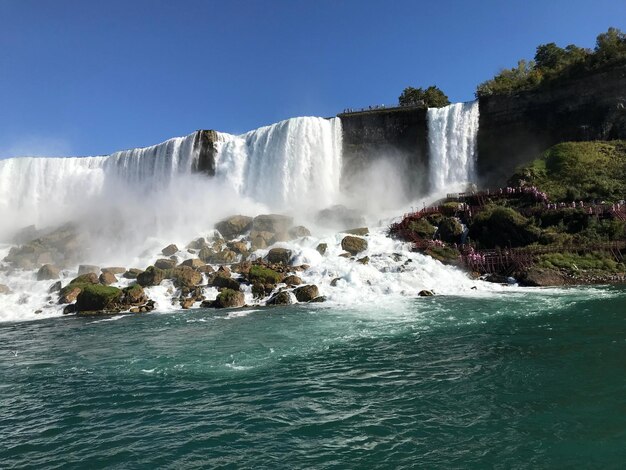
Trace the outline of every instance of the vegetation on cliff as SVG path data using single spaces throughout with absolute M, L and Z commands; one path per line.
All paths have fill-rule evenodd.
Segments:
M 400 106 L 422 105 L 429 107 L 433 107 L 437 108 L 446 106 L 450 104 L 448 96 L 436 86 L 430 86 L 425 89 L 421 88 L 406 87 L 398 99 Z
M 529 165 L 518 170 L 510 181 L 511 185 L 529 184 L 540 188 L 547 193 L 550 199 L 555 202 L 594 201 L 618 202 L 626 197 L 626 141 L 612 141 L 608 142 L 567 142 L 556 145 L 548 150 L 544 154 Z
M 481 274 L 495 275 L 499 281 L 512 274 L 530 285 L 601 282 L 623 279 L 626 269 L 623 256 L 626 251 L 626 206 L 623 201 L 626 196 L 626 141 L 606 142 L 566 142 L 554 146 L 529 165 L 518 170 L 510 180 L 508 187 L 453 195 L 438 205 L 407 216 L 402 221 L 391 226 L 390 234 L 414 243 L 416 249 L 447 263 L 464 263 L 467 268 Z
M 572 44 L 562 48 L 553 43 L 544 44 L 537 47 L 534 61 L 520 60 L 516 67 L 501 70 L 495 77 L 478 85 L 476 93 L 477 98 L 491 95 L 510 94 L 536 88 L 543 84 L 553 82 L 559 79 L 585 75 L 609 67 L 620 64 L 626 64 L 626 34 L 615 28 L 609 28 L 608 31 L 597 36 L 596 45 L 593 50 L 582 48 Z

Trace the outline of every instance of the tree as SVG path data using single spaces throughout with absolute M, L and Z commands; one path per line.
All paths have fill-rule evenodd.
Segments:
M 425 90 L 421 88 L 406 87 L 398 99 L 400 105 L 403 106 L 422 105 L 428 107 L 442 107 L 450 104 L 448 97 L 437 86 L 430 86 Z
M 596 42 L 595 55 L 598 63 L 601 63 L 626 58 L 626 34 L 616 28 L 610 27 L 607 32 L 598 35 Z

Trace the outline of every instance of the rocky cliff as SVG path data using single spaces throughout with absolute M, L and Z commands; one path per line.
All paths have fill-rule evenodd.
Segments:
M 482 184 L 486 186 L 502 185 L 513 172 L 515 168 L 534 159 L 543 151 L 560 142 L 575 141 L 626 139 L 626 66 L 621 66 L 582 77 L 563 79 L 543 86 L 539 89 L 508 96 L 492 96 L 480 98 L 480 112 L 477 171 Z
M 427 190 L 428 178 L 428 156 L 426 111 L 423 107 L 380 109 L 365 112 L 340 114 L 343 131 L 343 159 L 342 186 L 349 190 L 353 182 L 359 180 L 369 171 L 376 172 L 382 162 L 393 167 L 402 178 L 400 182 L 407 194 L 419 194 Z

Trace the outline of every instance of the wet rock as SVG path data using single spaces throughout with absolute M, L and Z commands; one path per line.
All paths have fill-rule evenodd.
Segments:
M 294 275 L 290 275 L 290 276 L 285 277 L 282 282 L 289 286 L 294 286 L 301 285 L 303 280 L 299 277 Z
M 37 281 L 58 279 L 60 272 L 59 268 L 51 264 L 44 264 L 39 270 L 37 274 Z
M 118 308 L 123 294 L 121 290 L 115 287 L 96 285 L 89 285 L 83 287 L 76 300 L 76 312 L 85 312 L 104 311 L 108 309 L 114 309 Z
M 205 262 L 199 259 L 195 258 L 194 259 L 190 259 L 186 260 L 181 263 L 181 266 L 186 266 L 197 270 L 205 266 Z
M 361 252 L 367 250 L 368 246 L 368 242 L 364 239 L 359 237 L 348 235 L 342 239 L 341 245 L 343 249 L 353 255 L 356 255 Z
M 79 265 L 78 274 L 80 276 L 86 274 L 93 273 L 97 275 L 100 273 L 100 269 L 98 266 L 92 265 L 81 265 L 83 264 Z
M 76 313 L 77 309 L 76 308 L 76 304 L 72 303 L 64 307 L 63 312 L 64 315 L 75 313 Z
M 165 273 L 169 278 L 173 279 L 174 283 L 177 287 L 193 287 L 198 285 L 202 283 L 203 279 L 202 274 L 192 268 L 188 266 L 183 266 L 172 269 Z
M 130 268 L 130 269 L 126 271 L 122 276 L 126 279 L 136 279 L 140 273 L 144 272 L 140 269 L 134 268 Z
M 173 269 L 176 265 L 176 261 L 169 259 L 159 259 L 153 264 L 156 268 L 165 270 L 169 269 Z
M 366 227 L 362 227 L 360 228 L 356 228 L 345 230 L 344 229 L 343 233 L 360 236 L 367 236 L 369 233 L 369 229 Z
M 70 284 L 98 284 L 99 282 L 99 278 L 97 274 L 93 272 L 88 272 L 88 273 L 80 275 L 75 278 L 71 281 L 70 280 Z
M 290 250 L 283 248 L 272 248 L 268 253 L 266 257 L 267 261 L 271 263 L 281 264 L 288 265 L 292 255 L 292 253 Z
M 328 247 L 327 243 L 320 243 L 316 248 L 317 251 L 323 256 L 326 252 Z
M 248 261 L 242 261 L 244 262 L 237 263 L 232 265 L 231 267 L 233 272 L 240 274 L 247 275 L 250 271 L 252 267 L 252 263 Z
M 11 289 L 7 286 L 3 284 L 0 284 L 0 295 L 7 295 L 11 293 Z
M 432 291 L 428 290 L 421 290 L 418 294 L 419 297 L 425 297 L 434 296 L 434 294 Z
M 57 281 L 51 285 L 48 290 L 49 294 L 50 293 L 60 292 L 62 288 L 62 284 L 61 281 Z
M 187 249 L 192 250 L 200 250 L 203 248 L 208 247 L 208 243 L 207 243 L 206 239 L 201 237 L 189 243 L 186 247 Z
M 161 253 L 165 256 L 171 256 L 178 252 L 179 251 L 178 247 L 174 244 L 170 244 L 161 250 Z
M 117 282 L 117 278 L 116 277 L 113 273 L 107 272 L 103 272 L 99 277 L 99 282 L 104 285 L 109 285 L 113 284 Z
M 182 309 L 188 309 L 192 307 L 195 302 L 195 300 L 193 299 L 183 299 L 180 303 Z
M 116 275 L 123 274 L 126 272 L 126 268 L 122 267 L 106 267 L 101 269 L 102 274 L 103 273 L 110 273 Z
M 198 255 L 199 259 L 206 263 L 210 262 L 211 258 L 215 255 L 215 251 L 211 248 L 207 246 L 201 249 Z
M 137 275 L 137 283 L 143 287 L 159 285 L 165 278 L 165 272 L 161 269 L 157 268 L 153 266 L 149 266 L 145 271 Z
M 321 303 L 326 301 L 327 300 L 325 296 L 318 296 L 310 301 L 309 303 Z
M 265 285 L 269 284 L 273 286 L 282 280 L 283 278 L 282 274 L 273 269 L 260 265 L 253 265 L 250 269 L 247 276 L 249 281 L 252 283 L 260 283 Z
M 228 242 L 227 245 L 229 249 L 238 254 L 246 255 L 248 252 L 248 247 L 246 243 L 241 241 L 236 241 L 238 242 Z
M 367 256 L 364 257 L 356 260 L 359 263 L 365 265 L 369 264 L 370 258 Z
M 234 263 L 237 259 L 237 254 L 233 251 L 226 249 L 212 255 L 209 259 L 210 264 L 229 264 Z
M 274 306 L 283 305 L 291 305 L 293 302 L 290 294 L 286 291 L 282 291 L 277 293 L 269 299 L 266 303 L 266 305 Z
M 540 287 L 551 286 L 562 286 L 568 284 L 567 277 L 559 271 L 552 269 L 532 267 L 527 271 L 523 273 L 518 278 L 523 285 L 530 286 Z
M 306 237 L 311 235 L 311 233 L 309 229 L 303 226 L 296 226 L 289 229 L 288 234 L 291 240 L 292 239 Z
M 250 230 L 252 226 L 253 218 L 241 215 L 236 215 L 223 220 L 217 223 L 215 227 L 218 231 L 225 239 L 230 240 L 242 235 Z
M 213 273 L 215 271 L 213 267 L 209 265 L 204 265 L 198 268 L 194 268 L 199 272 L 202 273 L 209 274 Z
M 238 291 L 240 290 L 240 285 L 238 281 L 232 278 L 222 275 L 217 275 L 212 279 L 211 285 L 218 288 L 223 288 Z
M 64 288 L 60 292 L 59 299 L 59 303 L 62 304 L 71 303 L 75 302 L 82 289 L 80 287 L 76 286 L 69 285 Z
M 146 303 L 148 299 L 143 288 L 140 285 L 136 284 L 123 289 L 122 303 L 126 305 L 138 305 Z
M 278 214 L 263 214 L 265 215 L 260 215 L 254 218 L 252 225 L 252 229 L 259 232 L 265 231 L 266 232 L 270 232 L 274 234 L 281 233 L 287 233 L 293 222 L 293 218 L 291 217 Z
M 243 292 L 233 290 L 229 289 L 225 289 L 219 293 L 217 297 L 212 306 L 215 308 L 237 308 L 245 306 L 245 298 Z
M 318 297 L 319 297 L 319 288 L 315 285 L 306 285 L 297 288 L 293 291 L 296 298 L 300 302 L 308 302 Z
M 352 257 L 351 253 L 347 252 L 344 252 L 338 255 L 340 257 L 346 258 L 350 258 Z
M 250 243 L 253 250 L 260 250 L 266 248 L 272 244 L 274 239 L 274 235 L 272 232 L 268 232 L 253 230 L 250 234 Z

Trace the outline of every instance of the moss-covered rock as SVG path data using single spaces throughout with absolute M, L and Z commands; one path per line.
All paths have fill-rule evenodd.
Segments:
M 213 303 L 213 307 L 218 308 L 236 308 L 241 307 L 245 305 L 245 298 L 243 292 L 237 291 L 230 289 L 225 289 L 219 293 L 216 299 Z
M 76 312 L 93 311 L 104 311 L 108 309 L 112 309 L 119 308 L 123 294 L 121 290 L 114 287 L 98 285 L 85 285 L 82 289 L 76 300 Z
M 511 208 L 493 205 L 487 208 L 476 216 L 469 227 L 469 235 L 474 240 L 478 240 L 481 246 L 486 248 L 505 247 L 517 247 L 529 245 L 538 241 L 540 234 L 540 230 L 529 220 Z
M 282 281 L 283 276 L 279 273 L 269 268 L 259 265 L 252 265 L 248 274 L 248 278 L 250 282 L 254 283 L 258 282 L 264 284 L 276 284 Z
M 438 227 L 438 235 L 441 240 L 447 243 L 460 243 L 463 232 L 463 227 L 459 220 L 453 217 L 443 217 L 440 221 Z

